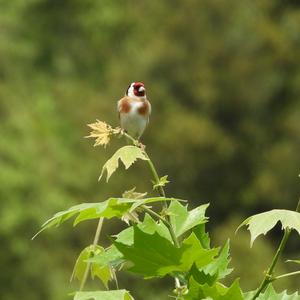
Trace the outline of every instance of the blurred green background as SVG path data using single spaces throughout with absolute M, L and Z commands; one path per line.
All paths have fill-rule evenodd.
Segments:
M 134 186 L 141 192 L 151 189 L 150 174 L 141 162 L 127 172 L 118 172 L 108 184 L 97 181 L 102 164 L 120 144 L 116 142 L 105 150 L 92 147 L 92 141 L 83 139 L 88 133 L 86 125 L 97 118 L 118 126 L 116 102 L 124 93 L 131 81 L 144 81 L 153 109 L 150 126 L 142 138 L 161 175 L 169 174 L 168 195 L 189 199 L 192 207 L 207 202 L 211 203 L 208 213 L 210 220 L 208 228 L 212 234 L 214 245 L 221 245 L 230 236 L 233 258 L 231 265 L 236 269 L 232 276 L 241 276 L 241 286 L 247 290 L 256 288 L 272 256 L 281 234 L 280 227 L 265 239 L 259 239 L 250 250 L 248 233 L 242 231 L 234 236 L 234 231 L 243 218 L 255 213 L 274 208 L 294 209 L 299 195 L 300 135 L 300 1 L 184 0 L 145 1 L 103 0 L 0 0 L 0 267 L 0 299 L 58 300 L 71 299 L 66 294 L 78 288 L 78 283 L 68 284 L 75 259 L 81 249 L 92 242 L 96 224 L 92 220 L 73 229 L 70 223 L 60 228 L 47 231 L 34 241 L 30 240 L 41 224 L 55 212 L 79 203 L 105 200 L 109 196 L 117 196 Z M 173 282 L 169 279 L 144 282 L 135 277 L 122 274 L 121 287 L 132 290 L 137 299 L 166 299 Z M 299 258 L 299 237 L 295 233 L 289 242 L 285 258 Z M 108 242 L 107 235 L 117 233 L 123 224 L 114 220 L 104 226 L 103 245 Z M 291 291 L 299 287 L 299 277 L 277 284 L 278 289 L 287 288 Z M 288 264 L 280 264 L 278 272 L 292 270 Z M 97 281 L 88 288 L 97 288 Z

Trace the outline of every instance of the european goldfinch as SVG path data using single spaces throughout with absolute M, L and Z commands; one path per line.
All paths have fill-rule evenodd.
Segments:
M 143 133 L 146 127 L 149 122 L 149 117 L 151 113 L 151 105 L 146 96 L 146 92 L 144 84 L 141 82 L 134 82 L 129 85 L 124 97 L 118 101 L 118 109 L 119 117 L 121 128 L 133 137 L 139 139 Z

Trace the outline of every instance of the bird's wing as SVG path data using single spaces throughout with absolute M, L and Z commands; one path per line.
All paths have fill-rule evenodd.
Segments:
M 149 118 L 151 114 L 152 110 L 150 101 L 146 100 L 148 107 L 148 113 L 147 126 L 149 122 Z
M 148 113 L 150 117 L 151 113 L 152 110 L 150 101 L 146 100 L 147 103 L 149 108 L 149 112 Z
M 128 97 L 126 96 L 122 98 L 118 101 L 117 109 L 118 109 L 119 118 L 120 118 L 120 114 L 123 113 L 128 113 L 130 111 L 131 107 L 130 103 L 131 101 L 132 100 Z

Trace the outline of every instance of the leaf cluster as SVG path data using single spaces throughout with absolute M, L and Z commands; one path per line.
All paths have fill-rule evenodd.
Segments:
M 72 278 L 77 278 L 84 288 L 88 273 L 93 279 L 97 277 L 106 289 L 110 289 L 113 280 L 118 289 L 116 272 L 121 270 L 130 272 L 141 276 L 145 279 L 160 278 L 167 276 L 174 278 L 175 284 L 174 294 L 176 299 L 196 300 L 201 299 L 224 300 L 233 300 L 276 299 L 299 299 L 298 294 L 288 296 L 285 291 L 277 295 L 270 282 L 291 274 L 274 277 L 273 272 L 278 256 L 283 249 L 284 243 L 282 242 L 264 281 L 258 291 L 244 293 L 240 288 L 238 278 L 228 287 L 222 284 L 222 280 L 233 271 L 230 267 L 229 239 L 222 248 L 211 247 L 209 235 L 205 230 L 205 224 L 209 221 L 205 213 L 209 204 L 203 204 L 191 210 L 184 200 L 166 197 L 163 188 L 168 182 L 167 176 L 159 177 L 144 147 L 139 147 L 139 143 L 126 133 L 111 127 L 98 120 L 96 124 L 89 124 L 93 131 L 90 136 L 96 139 L 96 144 L 106 146 L 109 142 L 109 135 L 124 136 L 132 140 L 133 144 L 120 148 L 103 166 L 100 179 L 106 170 L 108 180 L 117 169 L 121 160 L 127 170 L 138 158 L 148 163 L 154 177 L 153 187 L 164 196 L 156 197 L 146 197 L 147 193 L 138 193 L 134 189 L 124 192 L 121 198 L 110 198 L 104 201 L 96 203 L 83 203 L 57 213 L 42 225 L 41 229 L 37 234 L 48 228 L 56 227 L 74 217 L 74 226 L 81 222 L 93 219 L 108 220 L 112 218 L 118 218 L 126 222 L 129 226 L 111 238 L 111 245 L 105 248 L 97 244 L 100 232 L 96 233 L 94 244 L 85 248 L 80 254 L 75 264 Z M 284 239 L 288 237 L 289 232 L 294 229 L 300 234 L 300 213 L 286 210 L 273 210 L 247 218 L 239 227 L 246 225 L 251 232 L 251 246 L 259 234 L 265 234 L 280 221 L 285 232 Z M 119 289 L 106 291 L 84 292 L 80 289 L 75 295 L 74 300 L 102 299 L 121 300 L 128 300 L 133 299 L 128 291 Z M 163 205 L 162 212 L 157 212 L 149 205 L 160 201 Z M 295 264 L 300 262 L 294 259 Z

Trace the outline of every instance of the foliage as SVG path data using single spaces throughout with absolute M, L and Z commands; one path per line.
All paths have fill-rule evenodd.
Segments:
M 201 205 L 198 207 L 190 211 L 187 210 L 187 207 L 185 207 L 175 200 L 173 203 L 171 203 L 167 211 L 167 212 L 170 216 L 170 222 L 172 225 L 174 229 L 176 236 L 178 237 L 180 236 L 197 225 L 205 223 L 208 219 L 205 216 L 205 212 L 208 206 L 208 204 Z
M 296 212 L 284 210 L 274 210 L 249 217 L 239 226 L 248 225 L 251 235 L 251 245 L 257 236 L 268 231 L 280 221 L 285 232 L 281 242 L 260 286 L 253 292 L 243 293 L 237 278 L 228 288 L 220 281 L 233 271 L 229 267 L 229 239 L 221 250 L 217 248 L 211 248 L 209 236 L 205 231 L 205 223 L 209 220 L 205 215 L 208 204 L 201 205 L 191 210 L 187 206 L 181 205 L 180 200 L 165 197 L 164 187 L 167 177 L 160 178 L 144 146 L 138 147 L 139 143 L 125 132 L 114 129 L 108 125 L 104 128 L 110 128 L 111 136 L 127 137 L 134 145 L 121 147 L 104 165 L 103 170 L 107 169 L 108 177 L 117 169 L 119 158 L 124 164 L 127 170 L 137 158 L 143 159 L 147 164 L 153 176 L 154 183 L 161 197 L 151 198 L 144 198 L 147 193 L 137 193 L 134 188 L 122 194 L 130 198 L 111 198 L 99 203 L 84 203 L 58 213 L 43 224 L 40 232 L 48 228 L 58 226 L 78 213 L 73 225 L 83 221 L 99 218 L 99 222 L 95 235 L 93 245 L 85 248 L 80 254 L 76 262 L 72 275 L 81 281 L 80 290 L 74 295 L 74 300 L 103 299 L 133 299 L 126 290 L 120 290 L 117 278 L 117 272 L 121 269 L 144 277 L 144 279 L 161 278 L 167 276 L 174 278 L 175 286 L 173 291 L 176 299 L 196 300 L 200 299 L 227 300 L 284 299 L 299 299 L 297 294 L 289 296 L 284 292 L 277 294 L 271 287 L 271 282 L 290 276 L 299 275 L 300 271 L 274 276 L 274 269 L 288 239 L 291 230 L 295 228 L 299 233 L 300 200 Z M 103 219 L 110 219 L 116 217 L 127 222 L 128 227 L 115 236 L 110 246 L 106 249 L 98 245 Z M 109 281 L 114 281 L 118 290 L 87 292 L 82 292 L 90 275 L 93 279 L 96 275 L 102 282 L 106 289 L 110 289 Z M 96 145 L 108 146 L 109 140 L 104 144 L 102 138 L 103 126 L 98 127 L 91 123 L 92 137 L 96 139 Z M 163 209 L 158 213 L 147 205 L 156 202 L 163 202 Z M 140 214 L 144 214 L 144 220 L 140 221 Z M 99 133 L 102 139 L 99 143 Z
M 193 278 L 190 282 L 190 293 L 184 298 L 190 300 L 204 299 L 223 300 L 229 300 L 233 299 L 238 300 L 244 300 L 243 295 L 239 287 L 238 281 L 236 281 L 228 288 L 219 283 L 216 283 L 212 285 L 211 286 L 205 283 L 206 284 L 201 284 L 197 283 Z
M 252 247 L 254 241 L 259 235 L 264 234 L 264 235 L 276 225 L 280 221 L 283 229 L 295 229 L 300 236 L 300 213 L 298 212 L 285 210 L 281 210 L 275 209 L 277 210 L 272 210 L 267 212 L 254 215 L 245 220 L 239 227 L 239 228 L 243 226 L 248 226 L 248 230 L 250 231 L 251 235 L 251 241 L 250 243 Z
M 77 292 L 75 295 L 74 300 L 133 300 L 133 299 L 127 291 L 123 290 L 120 290 L 116 291 L 112 291 L 106 292 L 108 291 L 94 292 Z
M 71 218 L 75 215 L 78 214 L 78 215 L 74 221 L 74 226 L 81 222 L 85 220 L 96 219 L 102 217 L 109 219 L 115 217 L 123 217 L 126 213 L 131 212 L 131 213 L 141 206 L 146 204 L 151 203 L 162 201 L 176 201 L 176 199 L 172 198 L 156 197 L 151 198 L 144 198 L 139 200 L 135 199 L 119 198 L 110 198 L 105 201 L 97 203 L 83 203 L 72 207 L 65 211 L 58 212 L 51 218 L 45 222 L 42 226 L 42 228 L 33 238 L 37 236 L 41 232 L 46 229 L 52 227 L 56 227 Z
M 269 285 L 265 292 L 260 295 L 257 299 L 258 300 L 299 300 L 300 298 L 300 297 L 297 292 L 291 295 L 288 295 L 286 291 L 281 292 L 283 293 L 277 294 L 272 285 Z M 253 292 L 251 293 L 247 293 L 249 294 L 245 295 L 245 300 L 249 300 L 253 294 Z
M 138 159 L 147 160 L 147 158 L 141 150 L 140 148 L 133 146 L 125 146 L 117 150 L 117 151 L 105 164 L 102 169 L 101 176 L 100 174 L 99 180 L 101 179 L 105 171 L 107 172 L 107 177 L 106 181 L 108 182 L 109 179 L 114 172 L 115 172 L 119 165 L 119 160 L 121 160 L 124 164 L 125 168 L 127 169 Z
M 86 268 L 87 268 L 87 262 L 89 258 L 100 254 L 104 252 L 105 252 L 104 248 L 98 245 L 94 246 L 95 245 L 91 245 L 82 250 L 82 251 L 78 257 L 75 264 L 73 273 L 71 279 L 71 281 L 74 277 L 76 278 L 81 282 L 83 281 Z M 93 278 L 98 277 L 103 283 L 106 288 L 108 288 L 108 283 L 112 278 L 111 270 L 108 266 L 97 264 L 92 264 L 90 267 L 91 277 Z

